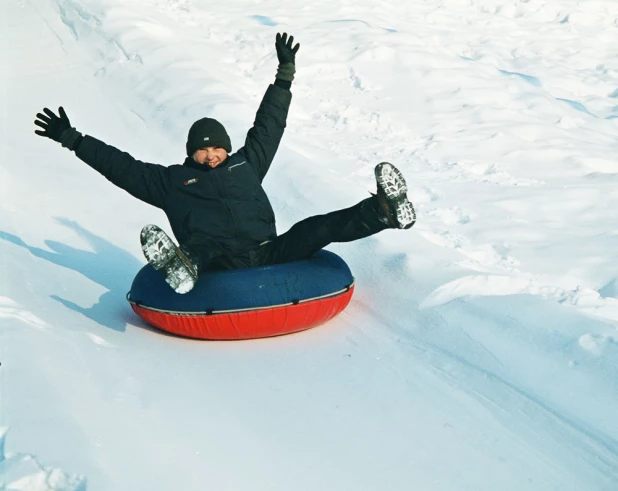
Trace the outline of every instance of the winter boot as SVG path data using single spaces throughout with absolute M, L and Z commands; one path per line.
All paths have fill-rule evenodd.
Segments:
M 382 215 L 381 219 L 391 227 L 394 228 L 407 229 L 413 226 L 416 220 L 416 215 L 412 204 L 407 197 L 407 186 L 404 178 L 400 171 L 394 166 L 387 162 L 382 162 L 375 167 L 375 175 L 377 183 L 377 199 Z
M 189 292 L 194 286 L 198 277 L 197 269 L 188 256 L 178 247 L 174 243 L 166 233 L 155 225 L 146 225 L 141 232 L 141 244 L 144 255 L 149 263 L 157 270 L 162 272 L 165 276 L 165 281 L 178 293 L 183 294 Z

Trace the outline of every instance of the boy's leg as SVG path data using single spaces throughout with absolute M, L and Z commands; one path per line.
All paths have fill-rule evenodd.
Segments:
M 380 219 L 377 200 L 375 196 L 366 199 L 352 207 L 322 215 L 310 217 L 295 224 L 289 230 L 272 241 L 261 246 L 258 252 L 261 264 L 275 264 L 289 262 L 308 258 L 327 245 L 333 242 L 348 242 L 360 239 L 374 234 L 390 227 Z
M 263 264 L 274 264 L 304 259 L 308 258 L 332 242 L 349 242 L 369 236 L 388 228 L 410 228 L 415 222 L 416 218 L 412 203 L 407 200 L 407 186 L 405 180 L 399 170 L 391 164 L 384 162 L 376 166 L 375 173 L 377 184 L 377 194 L 364 200 L 352 207 L 327 214 L 311 217 L 297 223 L 287 232 L 261 247 L 256 253 L 259 257 L 259 262 Z

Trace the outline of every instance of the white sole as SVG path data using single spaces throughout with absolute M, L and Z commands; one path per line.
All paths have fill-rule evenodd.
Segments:
M 382 188 L 387 199 L 393 207 L 395 217 L 398 223 L 398 227 L 402 229 L 409 228 L 416 222 L 416 215 L 412 204 L 407 198 L 407 184 L 402 174 L 396 167 L 389 163 L 383 161 L 376 169 L 376 178 L 378 185 Z
M 141 236 L 142 248 L 145 257 L 154 269 L 162 272 L 165 276 L 165 280 L 172 289 L 181 294 L 189 292 L 194 286 L 197 280 L 195 272 L 179 257 L 177 248 L 167 234 L 158 227 L 154 225 L 147 225 L 142 230 Z
M 407 191 L 407 185 L 405 179 L 399 170 L 395 168 L 392 164 L 386 163 L 382 163 L 377 171 L 376 176 L 378 183 L 383 189 L 386 197 L 390 200 L 394 200 L 406 195 Z

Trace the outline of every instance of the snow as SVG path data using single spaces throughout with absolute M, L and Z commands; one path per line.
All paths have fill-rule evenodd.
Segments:
M 40 465 L 33 456 L 21 454 L 4 455 L 4 445 L 7 432 L 7 428 L 0 428 L 0 485 L 2 485 L 2 489 L 14 490 L 14 489 L 37 490 L 80 491 L 86 491 L 86 481 L 83 476 L 71 476 L 59 469 L 46 468 Z
M 1 133 L 0 427 L 10 428 L 0 460 L 0 490 L 211 489 L 264 490 L 612 490 L 618 488 L 618 306 L 618 3 L 612 0 L 426 0 L 422 2 L 351 0 L 305 2 L 178 0 L 3 0 L 0 13 Z M 275 33 L 290 32 L 300 44 L 288 129 L 265 185 L 277 214 L 280 233 L 303 217 L 353 205 L 374 189 L 373 168 L 380 161 L 393 161 L 407 177 L 419 220 L 410 232 L 390 230 L 362 241 L 328 247 L 346 259 L 356 278 L 356 292 L 348 309 L 326 325 L 291 336 L 242 342 L 199 342 L 161 334 L 135 317 L 124 297 L 143 261 L 138 238 L 140 227 L 151 222 L 170 230 L 163 213 L 120 191 L 57 144 L 34 135 L 33 117 L 44 107 L 64 106 L 73 125 L 144 160 L 169 165 L 183 161 L 186 132 L 193 121 L 207 115 L 223 121 L 237 149 L 276 70 Z

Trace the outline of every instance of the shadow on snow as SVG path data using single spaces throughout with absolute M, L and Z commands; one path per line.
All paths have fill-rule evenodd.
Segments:
M 0 231 L 0 238 L 26 249 L 33 255 L 63 267 L 73 270 L 109 290 L 100 297 L 97 303 L 88 308 L 84 308 L 69 300 L 56 295 L 50 296 L 66 307 L 87 317 L 97 323 L 115 331 L 124 332 L 126 323 L 130 323 L 139 327 L 154 330 L 133 314 L 125 299 L 126 293 L 129 289 L 135 274 L 143 265 L 132 255 L 108 241 L 88 231 L 76 222 L 63 218 L 56 218 L 57 222 L 73 230 L 93 247 L 94 252 L 78 249 L 58 241 L 46 240 L 45 244 L 51 251 L 28 245 L 18 236 Z

